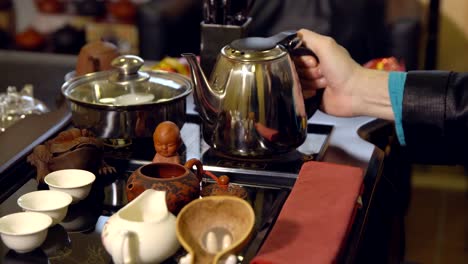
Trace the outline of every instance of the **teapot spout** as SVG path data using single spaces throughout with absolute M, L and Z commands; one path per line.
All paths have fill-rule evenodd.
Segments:
M 190 67 L 191 76 L 194 84 L 194 99 L 197 110 L 204 121 L 208 123 L 213 124 L 216 122 L 218 114 L 218 109 L 220 98 L 215 91 L 214 92 L 201 68 L 200 64 L 198 63 L 196 55 L 191 53 L 183 53 L 182 55 L 187 61 Z

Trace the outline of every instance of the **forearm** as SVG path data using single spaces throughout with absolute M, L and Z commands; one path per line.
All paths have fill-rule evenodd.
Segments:
M 363 76 L 355 81 L 354 81 L 355 91 L 353 95 L 353 111 L 355 115 L 371 116 L 388 120 L 394 120 L 394 115 L 389 95 L 388 86 L 389 72 L 366 69 L 362 68 L 361 71 L 364 71 L 358 76 Z

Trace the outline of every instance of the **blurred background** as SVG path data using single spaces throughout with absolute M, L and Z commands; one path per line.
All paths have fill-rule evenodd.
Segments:
M 425 69 L 468 71 L 468 1 L 464 0 L 255 0 L 231 0 L 240 6 L 235 15 L 253 18 L 246 28 L 246 36 L 269 36 L 284 30 L 306 28 L 331 36 L 348 49 L 354 59 L 363 64 L 375 59 L 393 57 L 408 70 Z M 114 43 L 122 53 L 140 55 L 144 60 L 160 61 L 168 57 L 178 58 L 183 51 L 200 54 L 201 38 L 201 22 L 208 24 L 212 22 L 206 15 L 206 1 L 197 0 L 0 0 L 0 48 L 4 51 L 19 51 L 77 55 L 84 44 L 99 39 Z M 389 157 L 389 165 L 394 165 L 387 175 L 389 185 L 386 200 L 392 206 L 384 206 L 382 210 L 395 211 L 387 214 L 392 218 L 395 214 L 403 217 L 406 245 L 395 242 L 405 263 L 468 263 L 468 189 L 466 168 L 462 166 L 430 166 L 412 163 L 397 146 L 392 146 L 398 154 L 400 150 L 402 155 Z M 391 236 L 389 231 L 383 235 Z M 395 220 L 395 225 L 402 224 Z
M 75 54 L 83 43 L 96 39 L 106 39 L 117 43 L 123 52 L 138 54 L 146 59 L 158 60 L 166 56 L 178 56 L 182 52 L 197 52 L 200 47 L 200 23 L 203 18 L 203 0 L 32 0 L 28 1 L 14 0 L 0 0 L 0 49 L 16 49 Z M 396 41 L 403 41 L 414 50 L 413 38 L 417 40 L 418 60 L 416 67 L 424 68 L 428 38 L 428 34 L 436 32 L 436 36 L 429 36 L 430 40 L 435 42 L 436 50 L 428 56 L 434 56 L 436 69 L 468 70 L 465 62 L 468 56 L 466 49 L 468 30 L 465 26 L 467 22 L 468 2 L 463 0 L 383 0 L 319 1 L 239 0 L 249 4 L 247 12 L 253 19 L 249 29 L 249 35 L 271 35 L 285 29 L 305 27 L 333 36 L 343 45 L 351 50 L 351 54 L 360 62 L 378 55 L 402 55 L 388 50 L 389 42 L 397 45 Z M 419 28 L 418 34 L 409 34 L 406 39 L 389 39 L 390 34 L 398 31 L 415 33 L 404 26 L 411 27 L 411 20 L 416 20 Z M 431 24 L 430 2 L 437 2 L 437 15 L 433 12 L 437 22 Z M 363 55 L 362 49 L 372 49 Z M 363 32 L 368 32 L 364 38 Z

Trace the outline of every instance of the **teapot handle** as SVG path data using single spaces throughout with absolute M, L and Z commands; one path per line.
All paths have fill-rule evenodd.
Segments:
M 307 48 L 303 45 L 303 41 L 297 36 L 297 32 L 292 33 L 292 31 L 287 31 L 283 32 L 276 34 L 279 35 L 283 34 L 287 36 L 283 40 L 278 43 L 282 44 L 288 51 L 292 56 L 299 56 L 308 55 L 313 56 L 319 63 L 319 59 L 317 55 L 311 50 Z
M 308 55 L 313 56 L 318 62 L 319 60 L 315 53 L 311 50 L 307 48 L 303 45 L 302 39 L 300 39 L 297 35 L 297 31 L 293 30 L 286 30 L 288 31 L 283 31 L 273 36 L 269 37 L 270 40 L 285 47 L 292 56 L 297 56 Z
M 189 169 L 190 169 L 195 165 L 197 169 L 196 174 L 197 177 L 200 183 L 202 180 L 204 172 L 203 167 L 203 166 L 200 160 L 193 158 L 184 163 L 186 164 L 183 166 Z
M 288 31 L 283 31 L 267 38 L 268 39 L 274 43 L 283 45 L 285 47 L 289 50 L 296 48 L 296 46 L 300 44 L 300 40 L 297 36 L 297 32 L 293 30 L 286 30 Z

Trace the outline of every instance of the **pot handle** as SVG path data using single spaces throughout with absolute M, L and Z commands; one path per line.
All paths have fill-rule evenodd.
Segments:
M 183 166 L 189 169 L 193 169 L 191 168 L 195 165 L 197 169 L 196 174 L 197 177 L 200 183 L 202 180 L 204 172 L 203 167 L 203 166 L 200 160 L 193 158 L 184 163 L 186 164 Z

